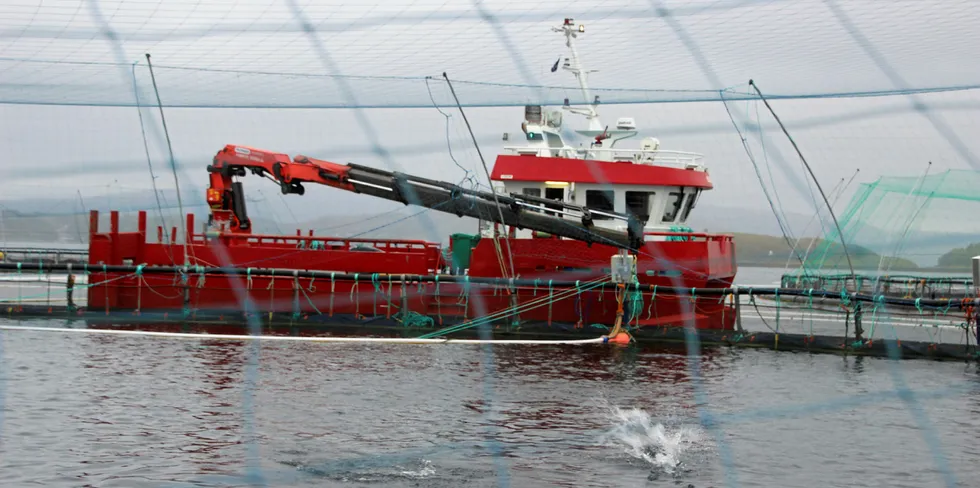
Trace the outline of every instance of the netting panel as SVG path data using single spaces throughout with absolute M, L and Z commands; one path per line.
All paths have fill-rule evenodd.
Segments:
M 580 95 L 567 73 L 550 73 L 550 68 L 563 52 L 562 38 L 549 30 L 567 16 L 588 26 L 578 49 L 586 59 L 599 60 L 591 82 L 604 102 L 630 103 L 718 99 L 717 90 L 742 85 L 752 77 L 773 95 L 794 97 L 843 96 L 957 89 L 980 85 L 980 77 L 970 62 L 980 43 L 971 31 L 980 18 L 980 5 L 970 1 L 890 2 L 886 8 L 874 2 L 848 2 L 839 7 L 909 85 L 897 87 L 872 63 L 824 2 L 783 0 L 674 3 L 661 10 L 644 1 L 578 1 L 439 3 L 400 0 L 370 7 L 329 2 L 307 5 L 269 0 L 238 0 L 226 3 L 140 2 L 63 0 L 55 3 L 35 1 L 0 5 L 0 103 L 132 105 L 135 97 L 124 75 L 150 51 L 168 88 L 163 101 L 171 106 L 246 107 L 430 106 L 423 79 L 447 71 L 454 78 L 473 82 L 460 86 L 462 102 L 469 105 L 520 105 L 530 101 L 560 104 L 566 96 L 575 103 Z M 666 24 L 664 16 L 679 17 L 725 86 L 709 85 L 684 45 Z M 336 59 L 336 72 L 329 72 L 310 43 L 314 35 Z M 355 101 L 337 91 L 337 76 L 344 76 L 354 87 Z M 148 86 L 144 67 L 137 70 L 140 86 Z

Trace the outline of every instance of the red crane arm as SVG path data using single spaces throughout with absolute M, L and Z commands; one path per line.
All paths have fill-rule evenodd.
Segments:
M 300 156 L 296 156 L 292 161 L 287 155 L 240 145 L 227 145 L 213 158 L 213 164 L 207 167 L 210 174 L 210 185 L 207 191 L 207 202 L 211 209 L 211 221 L 227 225 L 227 230 L 240 233 L 249 233 L 251 229 L 250 222 L 245 212 L 244 195 L 240 183 L 233 180 L 233 176 L 245 176 L 248 170 L 256 175 L 268 177 L 279 184 L 284 194 L 293 193 L 302 195 L 305 191 L 302 184 L 306 182 L 320 184 L 350 191 L 356 191 L 352 185 L 346 181 L 350 166 Z
M 305 194 L 304 183 L 315 183 L 353 192 L 473 218 L 487 219 L 504 225 L 535 230 L 571 239 L 608 244 L 625 249 L 639 249 L 643 244 L 642 224 L 629 215 L 578 206 L 570 203 L 516 194 L 503 195 L 460 187 L 455 184 L 373 168 L 351 163 L 343 165 L 301 156 L 290 159 L 287 155 L 238 145 L 228 145 L 217 153 L 208 169 L 210 177 L 207 200 L 212 210 L 210 224 L 218 223 L 218 232 L 251 233 L 251 225 L 246 213 L 242 184 L 232 177 L 244 177 L 248 172 L 267 177 L 278 183 L 283 193 Z M 593 214 L 628 222 L 627 231 L 593 226 Z M 561 212 L 561 217 L 550 212 Z M 552 210 L 543 211 L 544 205 Z
M 214 156 L 213 165 L 208 168 L 211 175 L 211 188 L 220 192 L 231 187 L 233 176 L 244 176 L 245 169 L 261 176 L 272 176 L 284 189 L 283 193 L 301 193 L 301 183 L 306 182 L 322 184 L 351 191 L 355 190 L 350 184 L 342 183 L 351 168 L 347 166 L 297 155 L 292 161 L 287 155 L 239 145 L 227 145 Z M 288 186 L 291 191 L 285 191 Z

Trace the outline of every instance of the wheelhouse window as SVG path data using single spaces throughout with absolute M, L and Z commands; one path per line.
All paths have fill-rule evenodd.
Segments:
M 681 219 L 682 221 L 686 221 L 691 211 L 692 211 L 696 204 L 702 190 L 698 190 L 687 197 L 687 201 L 682 214 Z
M 550 187 L 545 189 L 544 198 L 549 200 L 564 201 L 564 188 L 558 187 Z M 555 210 L 561 210 L 563 207 L 560 205 L 547 205 L 546 203 L 546 207 Z M 546 212 L 550 215 L 558 215 L 554 212 Z
M 663 222 L 672 222 L 676 219 L 677 215 L 681 208 L 684 194 L 681 192 L 670 192 L 669 194 L 665 212 L 662 219 Z
M 628 213 L 633 215 L 641 222 L 645 224 L 650 219 L 650 202 L 656 192 L 628 191 L 625 194 L 626 208 Z
M 592 210 L 604 211 L 610 213 L 614 212 L 614 191 L 610 190 L 586 190 L 586 207 Z M 591 217 L 595 220 L 609 220 L 613 217 L 595 214 Z
M 522 195 L 540 198 L 541 196 L 541 188 L 522 188 L 521 192 Z M 534 202 L 532 202 L 540 209 L 541 205 Z M 535 208 L 534 212 L 540 212 L 541 210 Z

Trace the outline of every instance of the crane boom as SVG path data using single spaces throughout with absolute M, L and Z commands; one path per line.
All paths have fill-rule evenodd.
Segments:
M 502 195 L 463 188 L 455 184 L 378 169 L 351 163 L 344 165 L 297 155 L 292 161 L 287 155 L 239 145 L 228 145 L 214 156 L 213 164 L 208 166 L 210 181 L 207 198 L 212 210 L 212 222 L 227 223 L 231 232 L 248 233 L 251 228 L 245 209 L 241 183 L 233 180 L 233 176 L 245 176 L 247 171 L 277 181 L 283 194 L 305 194 L 304 183 L 313 183 L 450 213 L 491 221 L 518 228 L 525 228 L 589 243 L 601 243 L 628 250 L 640 249 L 643 241 L 641 226 L 636 220 L 624 214 L 597 210 L 553 200 L 517 194 Z M 621 220 L 628 224 L 626 232 L 593 226 L 593 214 Z

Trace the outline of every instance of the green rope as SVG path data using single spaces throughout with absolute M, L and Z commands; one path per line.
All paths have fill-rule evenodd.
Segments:
M 643 301 L 642 292 L 638 285 L 630 293 L 629 299 L 627 302 L 627 306 L 629 310 L 628 320 L 626 320 L 627 325 L 631 322 L 635 321 L 635 326 L 639 328 L 639 318 L 643 309 Z M 636 281 L 634 284 L 638 284 Z
M 308 303 L 311 307 L 317 314 L 318 315 L 322 315 L 322 312 L 316 306 L 307 293 L 306 289 L 302 287 L 300 287 L 301 290 Z M 312 280 L 310 286 L 312 287 Z
M 198 265 L 194 267 L 198 273 L 198 279 L 197 288 L 203 288 L 205 284 L 206 280 L 206 275 L 204 267 Z
M 868 339 L 873 339 L 875 330 L 877 323 L 877 312 L 880 307 L 885 307 L 885 295 L 881 294 L 873 297 L 873 301 L 874 305 L 872 312 L 872 324 L 869 333 Z
M 552 306 L 554 302 L 553 295 L 553 289 L 552 284 L 553 280 L 549 280 L 548 287 L 549 287 L 548 314 L 548 320 L 547 322 L 550 327 L 552 321 Z
M 463 330 L 481 325 L 485 323 L 489 323 L 530 310 L 551 304 L 551 299 L 544 303 L 540 300 L 522 304 L 516 307 L 511 307 L 483 317 L 428 333 L 420 336 L 422 339 L 435 337 Z M 605 282 L 596 282 L 591 284 L 583 286 L 583 291 L 588 291 L 597 288 Z M 570 292 L 566 292 L 567 296 L 563 296 L 554 300 L 557 301 L 564 299 L 571 295 L 574 291 Z
M 400 311 L 392 317 L 407 327 L 434 327 L 434 319 L 432 318 L 413 311 Z
M 379 292 L 378 273 L 373 273 L 371 279 L 374 289 L 374 293 L 372 294 L 373 308 L 373 312 L 372 317 L 378 317 L 377 310 L 377 296 Z
M 183 317 L 185 318 L 189 317 L 191 313 L 189 304 L 189 300 L 185 299 L 186 295 L 182 296 L 182 309 Z M 189 279 L 186 273 L 186 268 L 182 268 L 180 272 L 181 278 L 181 284 L 184 289 L 184 293 L 186 293 L 187 284 Z

